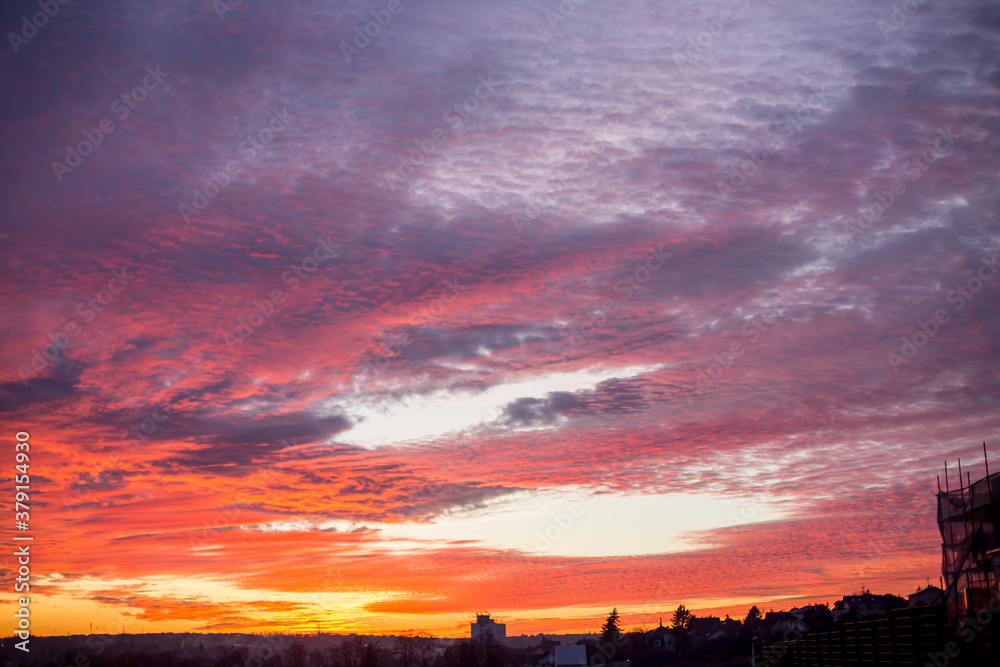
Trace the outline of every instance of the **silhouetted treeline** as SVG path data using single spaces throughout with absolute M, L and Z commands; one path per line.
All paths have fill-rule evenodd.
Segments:
M 35 667 L 524 667 L 546 662 L 546 654 L 562 642 L 558 639 L 509 638 L 508 646 L 488 638 L 473 640 L 436 639 L 427 635 L 388 637 L 352 635 L 346 637 L 329 635 L 309 636 L 217 634 L 151 634 L 143 635 L 32 638 L 30 655 L 17 650 L 6 639 L 0 654 L 0 667 L 14 666 Z M 783 636 L 789 628 L 813 631 L 830 626 L 830 610 L 822 604 L 791 612 L 770 612 L 765 616 L 754 606 L 743 620 L 696 617 L 681 604 L 666 627 L 622 629 L 617 610 L 613 610 L 598 635 L 578 640 L 585 648 L 588 665 L 625 663 L 632 667 L 660 667 L 666 665 L 748 665 L 752 645 Z
M 117 637 L 95 642 L 93 637 L 86 638 L 44 637 L 31 639 L 31 652 L 26 654 L 5 641 L 0 654 L 0 665 L 32 667 L 452 667 L 502 667 L 513 665 L 514 653 L 502 646 L 491 642 L 438 640 L 428 636 L 368 637 L 353 635 L 346 638 L 326 638 L 326 646 L 310 648 L 305 644 L 323 643 L 311 638 L 304 641 L 280 636 L 258 636 L 238 642 L 210 636 L 201 642 L 188 636 L 183 640 L 154 642 L 145 638 Z

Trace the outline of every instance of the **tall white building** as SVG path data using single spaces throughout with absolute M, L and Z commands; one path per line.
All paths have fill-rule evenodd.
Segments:
M 477 614 L 477 621 L 471 624 L 471 639 L 477 639 L 491 637 L 494 641 L 503 642 L 506 637 L 506 625 L 498 623 L 491 619 L 488 613 Z

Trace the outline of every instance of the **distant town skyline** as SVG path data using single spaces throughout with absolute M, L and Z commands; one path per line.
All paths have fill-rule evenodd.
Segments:
M 942 575 L 936 494 L 945 461 L 983 477 L 983 441 L 1000 470 L 1000 333 L 997 6 L 982 0 L 917 3 L 905 14 L 890 3 L 769 1 L 349 0 L 59 3 L 54 15 L 32 0 L 4 7 L 0 201 L 0 406 L 9 468 L 15 465 L 15 433 L 30 433 L 30 530 L 11 515 L 4 535 L 31 534 L 31 633 L 171 632 L 312 632 L 468 636 L 477 611 L 487 609 L 508 635 L 594 632 L 616 606 L 625 627 L 653 627 L 681 604 L 698 616 L 734 616 L 834 601 L 861 590 L 906 596 Z M 7 548 L 0 632 L 15 627 L 17 555 Z

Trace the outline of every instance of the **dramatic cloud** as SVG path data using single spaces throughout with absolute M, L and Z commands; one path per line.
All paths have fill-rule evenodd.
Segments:
M 683 603 L 700 614 L 835 599 L 861 586 L 904 595 L 940 571 L 934 492 L 945 459 L 979 476 L 983 440 L 995 455 L 1000 393 L 1000 186 L 1000 9 L 983 1 L 927 2 L 899 25 L 889 5 L 856 2 L 566 2 L 402 1 L 401 10 L 369 40 L 374 2 L 245 2 L 228 12 L 204 0 L 169 4 L 71 3 L 32 35 L 8 40 L 0 97 L 4 121 L 0 185 L 0 407 L 8 432 L 30 432 L 36 632 L 102 630 L 124 614 L 147 630 L 252 629 L 467 632 L 468 610 L 488 608 L 509 622 L 508 632 L 591 631 L 614 605 L 632 622 L 648 622 Z M 26 0 L 3 9 L 4 32 L 17 35 L 38 5 Z

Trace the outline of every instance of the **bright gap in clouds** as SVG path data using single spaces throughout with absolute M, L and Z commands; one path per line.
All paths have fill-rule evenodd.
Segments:
M 452 541 L 473 540 L 485 547 L 516 550 L 539 556 L 598 557 L 629 556 L 687 551 L 700 546 L 686 538 L 690 533 L 781 518 L 779 511 L 762 504 L 758 505 L 747 522 L 746 499 L 739 498 L 689 494 L 638 495 L 632 496 L 605 494 L 594 496 L 582 491 L 575 493 L 538 493 L 517 499 L 507 498 L 471 512 L 452 514 L 426 524 L 379 524 L 379 537 L 393 539 L 398 547 L 421 545 L 426 547 L 428 542 L 442 544 Z
M 530 397 L 543 398 L 548 392 L 589 390 L 606 380 L 632 377 L 659 370 L 662 366 L 633 366 L 614 369 L 585 369 L 573 372 L 548 374 L 496 385 L 483 390 L 441 390 L 425 394 L 412 393 L 401 397 L 381 400 L 357 399 L 331 407 L 345 412 L 354 425 L 350 430 L 337 436 L 338 442 L 367 447 L 434 439 L 489 424 L 500 416 L 504 407 L 517 399 Z

